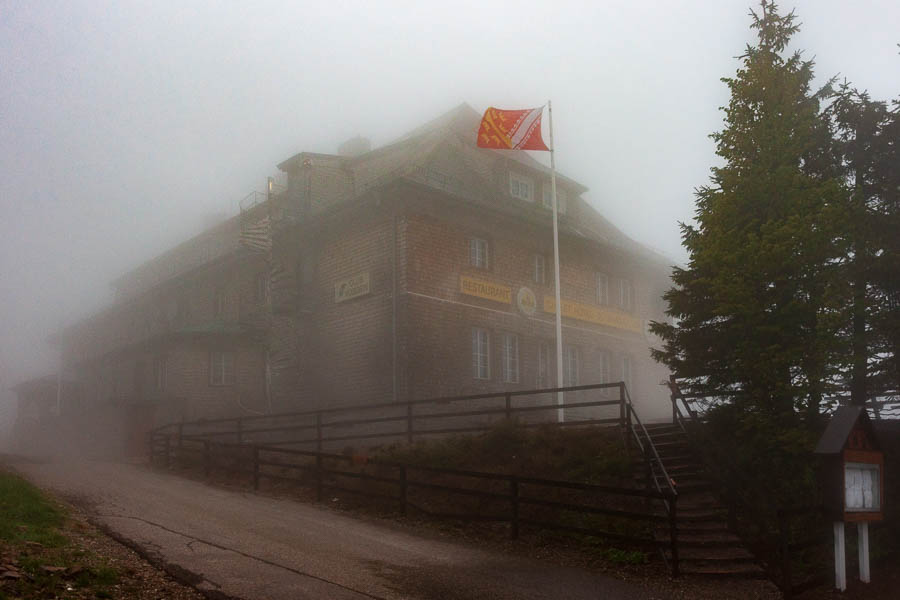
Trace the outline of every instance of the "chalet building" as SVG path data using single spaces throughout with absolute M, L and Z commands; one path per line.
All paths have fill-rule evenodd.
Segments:
M 61 338 L 66 375 L 78 379 L 82 408 L 119 407 L 132 425 L 153 423 L 486 392 L 625 380 L 644 419 L 667 415 L 666 372 L 649 357 L 648 321 L 664 319 L 662 293 L 669 286 L 670 261 L 625 236 L 582 199 L 585 186 L 559 175 L 561 285 L 565 380 L 556 382 L 552 231 L 549 170 L 524 152 L 481 150 L 473 144 L 481 115 L 464 104 L 388 145 L 372 151 L 361 137 L 344 144 L 335 155 L 302 152 L 278 164 L 288 183 L 226 222 L 186 242 L 115 280 L 116 301 L 111 307 L 67 329 Z

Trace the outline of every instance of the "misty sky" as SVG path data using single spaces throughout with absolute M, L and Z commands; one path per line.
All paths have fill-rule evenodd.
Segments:
M 219 218 L 236 213 L 239 200 L 277 172 L 275 164 L 299 151 L 334 152 L 339 143 L 360 133 L 379 146 L 464 101 L 480 111 L 489 105 L 523 109 L 553 100 L 558 169 L 588 186 L 591 203 L 630 235 L 682 261 L 677 221 L 692 218 L 694 188 L 705 183 L 715 155 L 708 135 L 719 128 L 728 92 L 718 78 L 733 75 L 744 45 L 751 40 L 748 0 L 657 2 L 331 2 L 237 3 L 55 1 L 0 1 L 0 389 L 54 368 L 55 351 L 44 340 L 54 329 L 92 312 L 110 299 L 109 280 Z M 900 4 L 895 0 L 798 0 L 781 6 L 796 9 L 803 26 L 794 46 L 815 59 L 819 82 L 839 73 L 880 100 L 900 96 Z

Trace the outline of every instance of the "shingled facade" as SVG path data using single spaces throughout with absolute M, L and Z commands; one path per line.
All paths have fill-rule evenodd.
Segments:
M 277 165 L 287 176 L 287 188 L 113 282 L 118 296 L 112 307 L 70 328 L 62 338 L 66 374 L 80 381 L 82 406 L 119 406 L 140 426 L 177 420 L 306 409 L 556 385 L 552 236 L 548 170 L 523 152 L 498 152 L 474 147 L 479 114 L 465 104 L 387 146 L 371 151 L 360 141 L 343 154 L 300 153 Z M 666 415 L 665 372 L 649 358 L 648 320 L 664 318 L 661 294 L 668 286 L 669 262 L 621 233 L 581 198 L 586 187 L 559 176 L 561 284 L 566 385 L 625 380 L 638 407 L 650 418 Z

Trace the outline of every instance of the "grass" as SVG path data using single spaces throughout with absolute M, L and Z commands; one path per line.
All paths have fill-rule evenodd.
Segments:
M 56 597 L 79 598 L 112 598 L 110 590 L 119 580 L 118 573 L 98 558 L 87 553 L 72 543 L 64 534 L 67 518 L 65 510 L 20 477 L 0 470 L 0 560 L 2 571 L 15 570 L 20 578 L 0 578 L 0 600 L 11 598 L 41 598 Z

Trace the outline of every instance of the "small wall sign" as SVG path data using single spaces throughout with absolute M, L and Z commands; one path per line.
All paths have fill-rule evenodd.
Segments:
M 366 295 L 370 293 L 370 276 L 368 272 L 364 272 L 349 278 L 337 281 L 335 284 L 335 302 L 337 303 Z
M 537 307 L 537 300 L 533 291 L 526 287 L 521 287 L 518 292 L 516 299 L 519 310 L 524 314 L 528 316 L 532 316 L 535 314 Z

